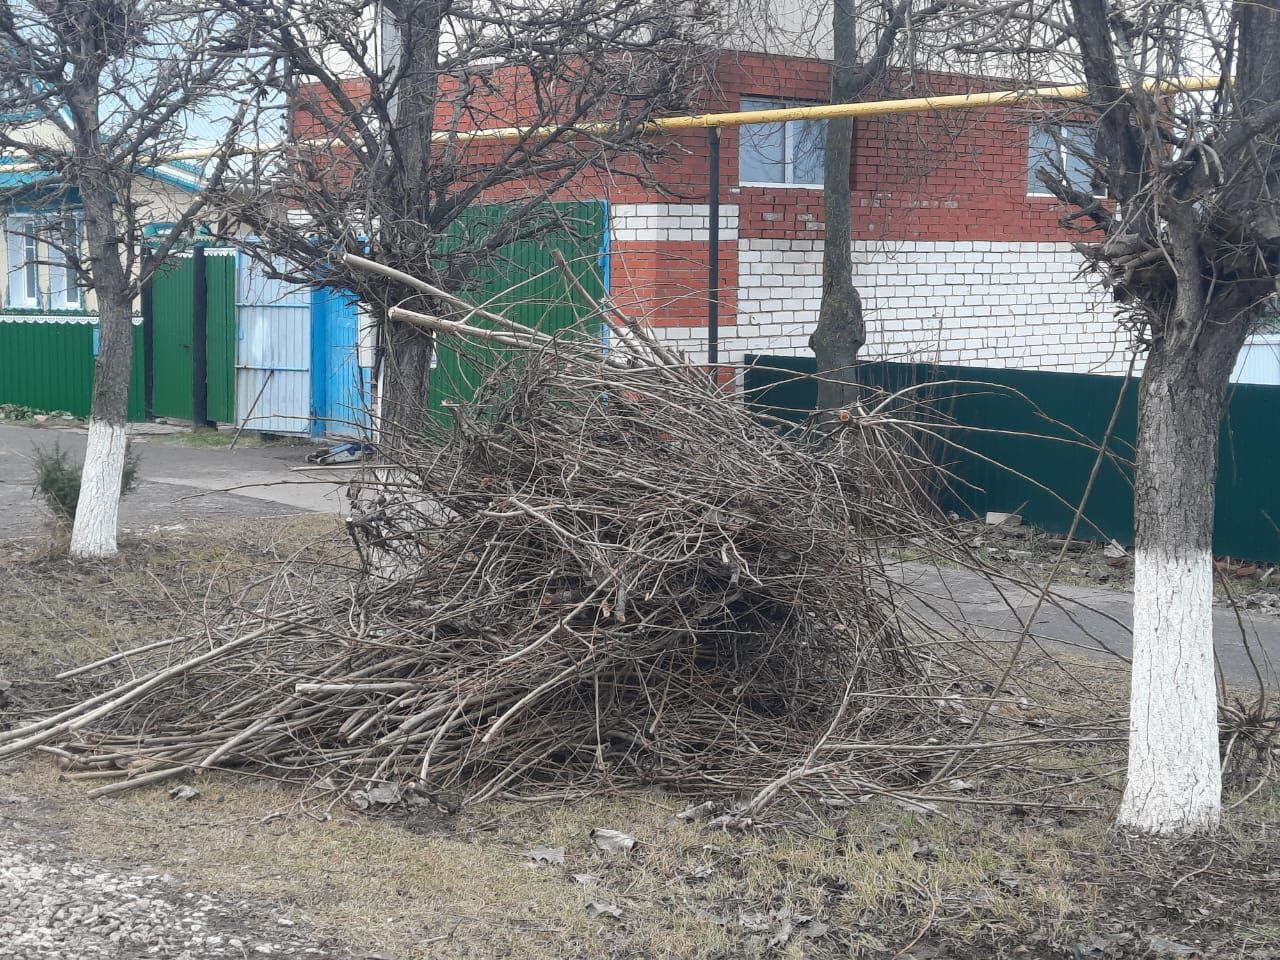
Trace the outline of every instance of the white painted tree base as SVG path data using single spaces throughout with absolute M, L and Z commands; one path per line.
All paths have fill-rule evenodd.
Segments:
M 1144 549 L 1135 552 L 1134 632 L 1128 776 L 1118 820 L 1120 826 L 1149 834 L 1180 836 L 1211 832 L 1219 823 L 1221 811 L 1221 777 L 1212 637 L 1212 558 L 1207 551 Z
M 102 420 L 90 419 L 89 429 L 79 497 L 70 544 L 71 556 L 82 559 L 97 559 L 113 557 L 117 552 L 118 509 L 127 442 L 127 432 L 124 424 L 113 424 Z

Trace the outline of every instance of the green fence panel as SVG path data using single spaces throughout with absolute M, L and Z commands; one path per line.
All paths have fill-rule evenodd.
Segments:
M 230 423 L 235 422 L 235 373 L 237 342 L 236 290 L 236 273 L 237 257 L 233 255 L 206 256 L 207 314 L 207 401 L 209 416 L 217 422 Z
M 153 412 L 158 416 L 189 420 L 193 414 L 192 364 L 193 272 L 191 258 L 172 258 L 158 268 L 152 281 L 153 343 L 152 369 L 153 387 Z
M 1259 560 L 1280 561 L 1280 403 L 1280 386 L 1239 384 L 1232 386 L 1220 439 L 1219 468 L 1216 493 L 1215 546 L 1221 554 Z
M 61 410 L 82 417 L 89 416 L 92 399 L 94 368 L 95 325 L 88 321 L 47 323 L 0 317 L 0 403 L 18 404 L 45 411 Z M 135 325 L 133 362 L 128 415 L 130 420 L 143 420 L 143 359 L 141 328 Z
M 477 272 L 472 287 L 462 293 L 472 304 L 481 304 L 520 323 L 552 333 L 567 328 L 590 313 L 593 308 L 565 279 L 551 257 L 553 250 L 561 252 L 588 296 L 598 301 L 603 297 L 604 285 L 600 262 L 605 226 L 604 206 L 597 203 L 562 203 L 551 207 L 558 226 L 535 240 L 517 241 L 498 250 L 493 262 Z M 487 367 L 508 354 L 471 343 L 460 343 L 451 337 L 438 339 L 435 362 L 430 379 L 428 403 L 438 420 L 448 421 L 447 404 L 472 397 Z M 451 243 L 476 243 L 500 223 L 507 211 L 499 204 L 469 210 L 451 232 Z
M 1133 543 L 1132 467 L 1137 424 L 1138 380 L 1095 375 L 870 361 L 859 367 L 859 380 L 871 387 L 909 391 L 909 398 L 928 400 L 925 408 L 943 439 L 931 446 L 946 478 L 938 505 L 977 517 L 989 510 L 1017 512 L 1039 528 L 1062 534 L 1069 529 L 1117 405 L 1115 429 L 1084 511 L 1080 536 Z M 1214 549 L 1217 554 L 1280 562 L 1280 485 L 1273 480 L 1280 461 L 1280 429 L 1275 412 L 1280 408 L 1280 386 L 1236 385 L 1232 390 L 1221 436 Z M 796 424 L 815 409 L 814 358 L 747 356 L 746 382 L 749 405 Z
M 191 256 L 173 257 L 157 271 L 151 285 L 154 322 L 153 345 L 153 406 L 155 415 L 190 421 L 193 414 L 193 360 L 194 268 Z M 217 422 L 233 422 L 235 415 L 234 390 L 236 347 L 235 286 L 235 256 L 206 256 L 208 397 L 208 416 Z

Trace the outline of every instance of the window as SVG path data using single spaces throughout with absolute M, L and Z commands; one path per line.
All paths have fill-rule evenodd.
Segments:
M 823 183 L 823 164 L 826 135 L 826 121 L 801 120 L 779 123 L 752 124 L 740 126 L 739 181 L 743 184 L 768 185 L 787 185 L 821 187 Z M 808 105 L 791 101 L 741 98 L 742 111 L 775 109 Z
M 62 220 L 62 235 L 58 239 L 59 248 L 49 245 L 48 257 L 50 262 L 50 308 L 56 309 L 79 310 L 83 308 L 83 295 L 73 266 L 68 264 L 64 250 L 69 249 L 81 250 L 82 222 L 79 218 L 67 217 Z
M 6 219 L 7 292 L 6 305 L 15 308 L 31 308 L 39 306 L 39 272 L 38 239 L 35 235 L 36 224 L 34 218 L 27 216 L 13 216 Z
M 1029 134 L 1028 163 L 1028 194 L 1051 197 L 1051 193 L 1037 174 L 1042 169 L 1055 178 L 1065 176 L 1066 183 L 1072 188 L 1087 195 L 1101 196 L 1094 186 L 1089 162 L 1094 152 L 1093 136 L 1089 128 L 1081 123 L 1031 127 Z
M 9 216 L 5 221 L 7 267 L 5 306 L 21 309 L 78 310 L 83 309 L 83 294 L 76 280 L 75 271 L 67 264 L 63 249 L 66 244 L 80 245 L 81 220 L 71 217 L 49 220 L 30 214 Z M 55 244 L 50 242 L 51 235 L 59 223 L 63 225 Z M 47 266 L 46 285 L 42 284 L 42 264 Z

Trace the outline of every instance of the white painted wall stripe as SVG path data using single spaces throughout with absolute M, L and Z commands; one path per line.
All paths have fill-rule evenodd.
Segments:
M 868 325 L 867 357 L 899 358 L 968 365 L 1122 374 L 1128 366 L 1127 340 L 1104 296 L 1079 274 L 1081 260 L 1068 243 L 974 241 L 889 243 L 857 241 L 853 246 L 856 282 L 863 296 Z M 736 359 L 746 352 L 790 354 L 807 353 L 807 338 L 816 323 L 821 296 L 822 241 L 782 239 L 740 239 L 737 326 L 726 325 L 723 341 L 726 356 Z
M 625 243 L 697 241 L 707 242 L 710 217 L 708 204 L 622 204 L 609 205 L 611 240 Z M 720 241 L 738 241 L 739 209 L 736 204 L 722 204 L 720 212 Z

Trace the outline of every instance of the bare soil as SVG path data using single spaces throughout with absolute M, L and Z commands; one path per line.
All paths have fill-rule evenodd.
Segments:
M 19 800 L 0 804 L 0 821 L 16 855 L 112 876 L 170 876 L 154 893 L 163 901 L 206 896 L 218 914 L 216 935 L 240 940 L 246 957 L 261 943 L 301 956 L 428 958 L 763 957 L 973 958 L 1280 957 L 1280 789 L 1241 777 L 1232 778 L 1226 825 L 1214 840 L 1168 845 L 1135 840 L 1111 829 L 1123 762 L 1122 743 L 1049 759 L 1091 773 L 1060 797 L 1030 793 L 1035 773 L 993 774 L 947 806 L 928 811 L 877 799 L 846 808 L 807 809 L 799 800 L 772 810 L 769 824 L 733 834 L 674 816 L 697 799 L 664 793 L 535 804 L 497 804 L 450 813 L 429 803 L 376 816 L 346 806 L 306 804 L 297 788 L 267 780 L 216 774 L 192 780 L 193 800 L 170 798 L 171 784 L 95 801 L 40 756 L 0 767 L 0 794 Z M 0 542 L 0 678 L 12 684 L 0 723 L 86 691 L 53 676 L 66 666 L 189 628 L 231 592 L 251 590 L 260 569 L 303 550 L 321 558 L 344 547 L 331 519 L 225 522 L 132 540 L 112 564 L 73 564 L 36 540 Z M 1120 717 L 1126 688 L 1114 666 L 1027 661 L 1025 679 L 1070 708 Z M 596 826 L 625 831 L 639 841 L 629 854 L 607 855 L 590 838 Z

